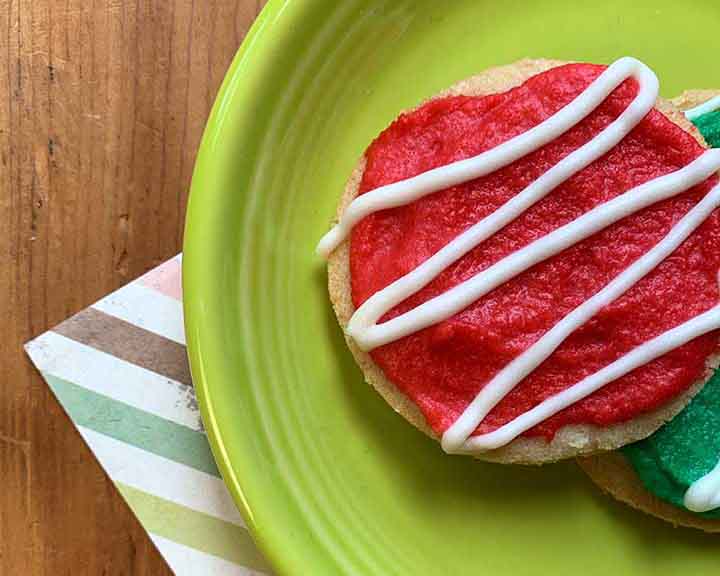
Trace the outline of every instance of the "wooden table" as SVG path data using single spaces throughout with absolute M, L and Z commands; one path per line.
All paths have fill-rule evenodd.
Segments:
M 0 379 L 0 574 L 84 574 L 163 575 L 170 571 L 21 350 L 21 344 L 180 251 L 188 190 L 196 151 L 211 104 L 233 54 L 263 2 L 257 0 L 0 0 Z

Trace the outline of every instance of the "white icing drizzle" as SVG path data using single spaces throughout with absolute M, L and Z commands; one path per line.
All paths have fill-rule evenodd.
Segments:
M 496 224 L 496 230 L 515 218 L 556 186 L 612 148 L 633 128 L 640 122 L 656 102 L 659 86 L 658 78 L 646 65 L 633 58 L 622 58 L 611 65 L 574 100 L 542 123 L 482 154 L 422 173 L 414 177 L 372 190 L 354 199 L 344 212 L 339 221 L 320 241 L 316 249 L 318 254 L 328 256 L 348 235 L 354 225 L 367 216 L 377 211 L 409 204 L 431 193 L 490 174 L 535 151 L 556 139 L 589 115 L 619 86 L 630 77 L 634 77 L 641 86 L 636 98 L 618 119 L 595 138 L 593 146 L 582 155 L 574 154 L 573 159 L 559 163 L 556 170 L 541 177 L 543 191 L 513 203 L 513 212 Z
M 443 436 L 443 447 L 450 452 L 466 453 L 481 452 L 498 448 L 507 444 L 519 435 L 617 379 L 708 332 L 720 329 L 720 305 L 678 326 L 635 348 L 614 362 L 567 389 L 547 399 L 515 419 L 490 433 L 468 438 L 476 426 L 467 433 L 457 431 L 458 422 L 466 419 L 481 422 L 485 415 L 477 418 L 483 411 L 487 403 L 474 401 L 461 417 Z
M 681 245 L 687 238 L 720 204 L 720 185 L 715 188 L 677 224 L 671 230 L 657 245 L 631 265 L 599 292 L 569 313 L 532 345 L 504 368 L 482 389 L 456 422 L 443 434 L 442 447 L 448 452 L 484 451 L 505 445 L 524 432 L 605 385 L 640 366 L 687 342 L 680 339 L 673 347 L 657 353 L 663 342 L 667 342 L 671 331 L 635 349 L 609 366 L 559 394 L 549 399 L 507 424 L 489 434 L 468 438 L 487 415 L 501 400 L 560 346 L 571 333 L 591 319 L 597 312 L 617 299 L 650 272 Z M 702 325 L 697 317 L 686 325 L 691 332 L 693 327 Z M 713 155 L 718 163 L 720 159 L 720 150 L 715 150 Z M 707 331 L 695 333 L 690 339 L 698 337 Z
M 720 150 L 708 150 L 695 161 L 682 169 L 639 186 L 598 206 L 576 219 L 504 258 L 471 278 L 409 311 L 381 324 L 375 323 L 383 314 L 421 289 L 429 282 L 428 277 L 434 277 L 465 253 L 464 246 L 457 248 L 455 242 L 463 243 L 465 234 L 473 234 L 478 224 L 451 242 L 419 267 L 372 296 L 355 312 L 348 324 L 347 331 L 361 349 L 368 350 L 393 341 L 451 317 L 494 289 L 535 265 L 578 243 L 621 219 L 662 200 L 672 197 L 705 180 L 720 168 Z M 426 277 L 414 273 L 421 269 Z
M 720 96 L 717 96 L 702 104 L 694 108 L 685 111 L 686 118 L 692 121 L 698 118 L 703 115 L 714 111 L 720 109 Z
M 636 59 L 623 57 L 605 70 L 589 87 L 568 105 L 534 128 L 484 153 L 368 192 L 352 201 L 337 223 L 321 240 L 316 252 L 328 256 L 348 235 L 355 224 L 373 212 L 409 204 L 429 194 L 492 173 L 553 141 L 589 115 L 627 78 L 634 77 L 640 86 L 636 97 L 626 110 L 596 137 L 573 152 L 489 216 L 469 228 L 412 271 L 369 298 L 353 315 L 346 330 L 362 349 L 371 350 L 449 318 L 510 279 L 626 217 L 660 201 L 675 196 L 706 180 L 720 169 L 720 150 L 709 150 L 683 168 L 629 190 L 515 252 L 461 284 L 407 312 L 379 325 L 377 321 L 389 310 L 423 288 L 449 266 L 525 212 L 554 189 L 615 147 L 652 110 L 658 95 L 658 80 L 652 71 Z M 470 436 L 494 407 L 545 360 L 576 330 L 601 310 L 624 294 L 677 249 L 720 205 L 720 184 L 691 209 L 657 245 L 637 260 L 600 291 L 572 311 L 489 381 L 442 437 L 442 446 L 447 452 L 474 453 L 500 448 L 530 429 L 615 380 L 710 331 L 720 330 L 720 305 L 644 343 L 597 372 L 543 402 L 490 433 Z M 720 506 L 720 463 L 717 469 L 691 487 L 686 497 L 692 506 Z
M 715 468 L 710 472 L 691 485 L 684 497 L 684 504 L 687 509 L 699 513 L 711 511 L 720 508 L 720 461 Z

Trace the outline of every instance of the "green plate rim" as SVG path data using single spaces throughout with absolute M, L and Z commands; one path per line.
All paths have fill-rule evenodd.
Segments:
M 229 123 L 234 127 L 242 127 L 253 120 L 252 107 L 243 105 L 252 103 L 253 93 L 242 82 L 251 75 L 262 75 L 264 66 L 263 54 L 267 44 L 279 39 L 288 31 L 281 18 L 283 10 L 291 0 L 269 0 L 256 18 L 236 53 L 224 78 L 213 105 L 200 143 L 193 173 L 187 209 L 183 245 L 182 276 L 184 321 L 191 374 L 203 422 L 212 452 L 224 481 L 256 544 L 277 571 L 285 565 L 281 550 L 274 548 L 256 523 L 249 503 L 245 496 L 242 481 L 234 472 L 215 413 L 205 368 L 198 342 L 198 335 L 202 330 L 204 341 L 217 339 L 217 335 L 203 327 L 203 313 L 199 299 L 192 295 L 208 293 L 208 277 L 202 272 L 207 263 L 203 256 L 220 249 L 217 236 L 205 235 L 197 222 L 216 209 L 216 201 L 222 192 L 218 187 L 212 185 L 212 175 L 228 160 L 220 152 L 219 141 Z

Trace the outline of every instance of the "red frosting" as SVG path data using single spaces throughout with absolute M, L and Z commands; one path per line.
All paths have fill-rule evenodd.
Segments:
M 434 430 L 440 434 L 452 424 L 489 379 L 574 308 L 594 294 L 657 242 L 717 182 L 715 177 L 688 192 L 633 215 L 513 279 L 448 320 L 372 351 L 372 357 L 388 378 L 419 406 Z M 719 300 L 717 275 L 720 268 L 720 218 L 716 212 L 670 257 L 640 283 L 571 336 L 547 361 L 515 388 L 488 416 L 475 433 L 489 432 L 606 365 L 634 347 L 714 306 Z M 637 84 L 629 79 L 589 117 L 552 144 L 491 175 L 428 196 L 408 206 L 388 210 L 366 217 L 352 232 L 350 259 L 353 302 L 356 306 L 421 263 L 464 230 L 485 217 L 614 120 L 637 94 Z M 545 120 L 579 94 L 604 68 L 596 65 L 572 64 L 541 73 L 507 93 L 483 97 L 451 97 L 435 100 L 399 118 L 370 145 L 360 193 L 485 151 Z M 515 221 L 444 272 L 434 282 L 384 316 L 382 322 L 408 310 L 478 273 L 503 257 L 634 186 L 683 167 L 703 152 L 697 140 L 654 110 L 618 147 L 557 189 Z M 563 426 L 582 423 L 608 426 L 659 408 L 703 376 L 705 360 L 717 345 L 717 333 L 700 338 L 614 382 L 526 433 L 550 438 Z

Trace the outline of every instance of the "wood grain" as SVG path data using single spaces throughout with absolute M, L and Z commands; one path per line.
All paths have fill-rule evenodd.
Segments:
M 188 189 L 195 155 L 207 115 L 227 66 L 263 2 L 254 0 L 0 0 L 0 353 L 0 574 L 62 575 L 67 574 L 168 575 L 168 568 L 24 355 L 21 344 L 180 251 Z

